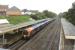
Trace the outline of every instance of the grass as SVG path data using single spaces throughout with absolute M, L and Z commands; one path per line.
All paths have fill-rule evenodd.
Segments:
M 30 17 L 31 16 L 0 16 L 0 19 L 6 19 L 12 24 L 18 24 L 22 22 L 26 22 L 29 21 Z

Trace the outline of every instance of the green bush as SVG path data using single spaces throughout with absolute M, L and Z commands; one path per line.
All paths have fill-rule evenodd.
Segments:
M 28 16 L 0 16 L 0 19 L 6 19 L 12 24 L 17 24 L 23 22 L 29 21 L 30 17 Z

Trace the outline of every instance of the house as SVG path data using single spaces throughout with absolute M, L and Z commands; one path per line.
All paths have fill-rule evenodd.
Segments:
M 8 10 L 8 5 L 0 5 L 0 16 L 5 16 L 6 14 L 7 8 Z
M 9 16 L 16 16 L 21 15 L 21 12 L 19 8 L 18 10 L 18 8 L 14 6 L 8 9 L 6 14 Z

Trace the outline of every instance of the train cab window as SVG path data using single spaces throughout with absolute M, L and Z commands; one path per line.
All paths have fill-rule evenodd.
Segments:
M 28 35 L 28 34 L 27 30 L 24 30 L 23 33 L 24 35 Z

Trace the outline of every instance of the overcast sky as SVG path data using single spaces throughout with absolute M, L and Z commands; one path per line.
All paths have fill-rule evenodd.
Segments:
M 54 12 L 58 14 L 58 13 L 66 11 L 70 8 L 71 8 L 72 4 L 75 0 L 0 0 L 0 4 L 6 4 L 10 6 L 8 7 L 16 6 L 20 9 L 25 9 L 23 8 L 27 9 L 31 10 L 29 9 L 34 10 L 40 10 L 38 11 L 48 10 Z

